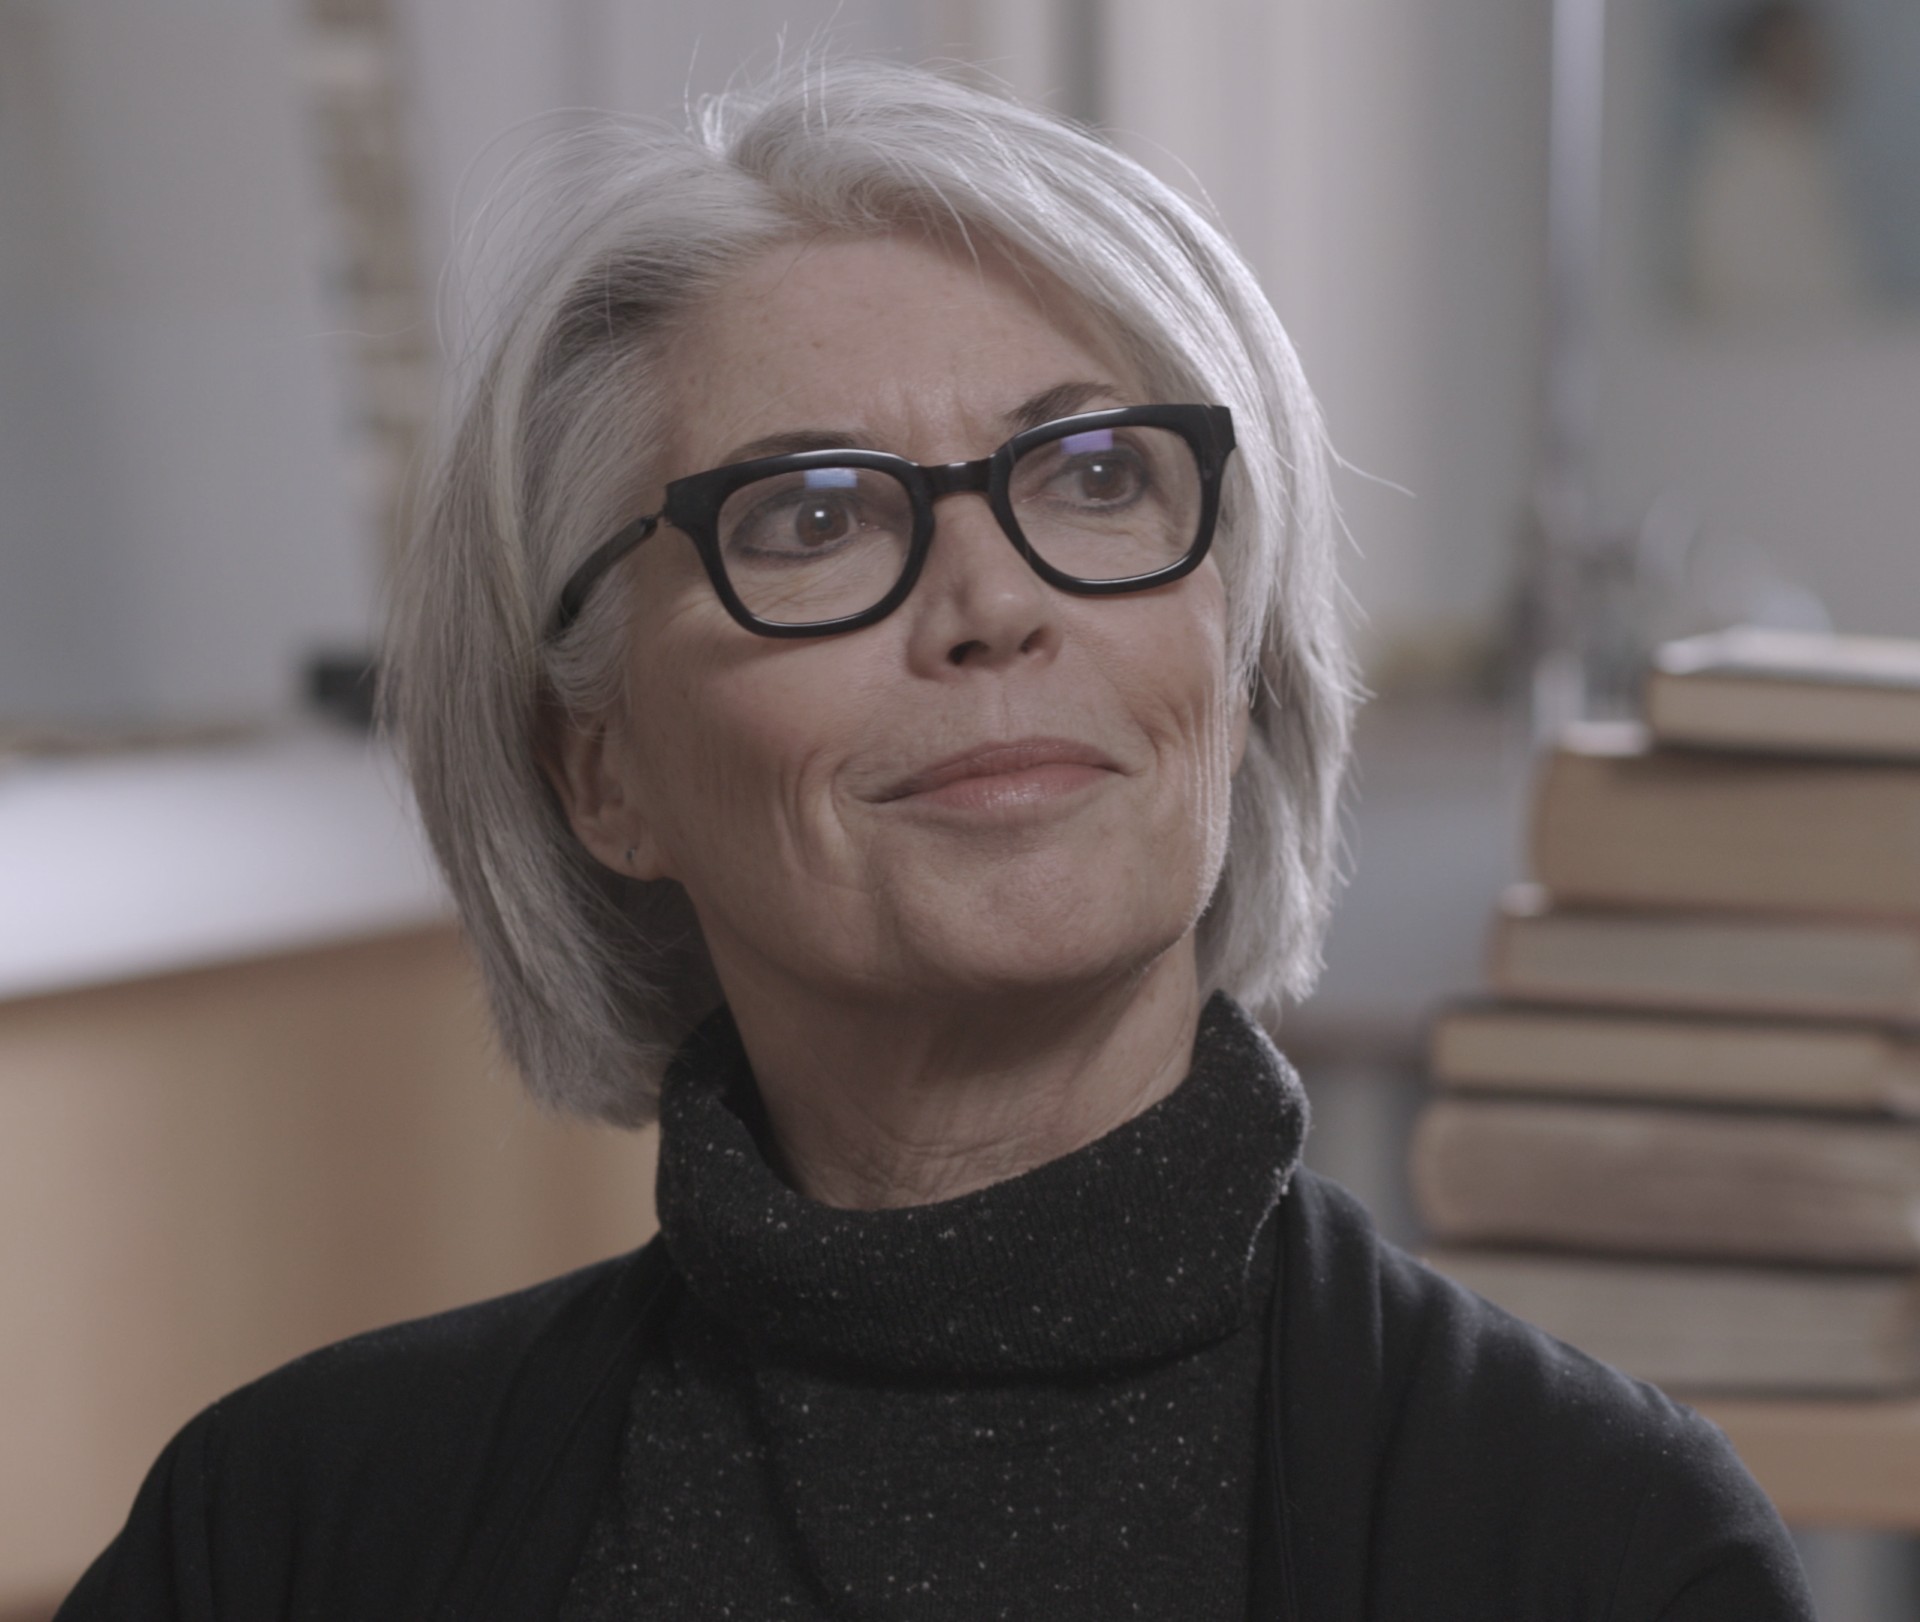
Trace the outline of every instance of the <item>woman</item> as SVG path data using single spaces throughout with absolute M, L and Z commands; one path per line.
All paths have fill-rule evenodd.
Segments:
M 401 594 L 391 693 L 427 822 L 487 974 L 504 1041 L 540 1096 L 619 1123 L 662 1118 L 659 1242 L 528 1293 L 329 1348 L 214 1406 L 175 1441 L 65 1615 L 396 1617 L 1447 1617 L 1786 1618 L 1811 1614 L 1780 1525 L 1717 1433 L 1687 1411 L 1501 1315 L 1380 1242 L 1353 1201 L 1298 1167 L 1305 1100 L 1258 1024 L 1310 983 L 1331 877 L 1332 820 L 1352 691 L 1335 623 L 1321 433 L 1289 346 L 1249 274 L 1211 225 L 1141 170 L 1075 130 L 985 94 L 902 68 L 848 64 L 712 103 L 692 139 L 618 134 L 573 164 L 500 313 Z

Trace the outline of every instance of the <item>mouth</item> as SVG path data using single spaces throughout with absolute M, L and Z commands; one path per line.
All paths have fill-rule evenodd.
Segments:
M 1028 803 L 1067 793 L 1119 771 L 1117 765 L 1101 751 L 1072 739 L 1033 738 L 987 745 L 938 761 L 891 786 L 878 797 L 882 804 L 908 800 L 965 808 L 986 808 Z

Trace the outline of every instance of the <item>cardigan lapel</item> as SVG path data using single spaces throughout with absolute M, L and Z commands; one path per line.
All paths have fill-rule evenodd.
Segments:
M 1251 1558 L 1247 1622 L 1300 1622 L 1294 1566 L 1284 1439 L 1284 1410 L 1280 1401 L 1286 1389 L 1282 1352 L 1285 1343 L 1286 1217 L 1282 1200 L 1282 1239 L 1274 1248 L 1274 1267 L 1258 1409 L 1254 1499 L 1250 1527 Z
M 583 1310 L 584 1322 L 571 1322 L 531 1351 L 515 1383 L 487 1469 L 486 1513 L 477 1524 L 436 1614 L 446 1622 L 521 1622 L 558 1615 L 605 1484 L 617 1465 L 625 1412 L 645 1349 L 662 1333 L 677 1281 L 658 1238 L 622 1262 Z
M 1268 1377 L 1279 1423 L 1268 1430 L 1278 1495 L 1258 1524 L 1275 1528 L 1291 1592 L 1288 1609 L 1270 1609 L 1268 1616 L 1316 1622 L 1362 1622 L 1369 1607 L 1369 1558 L 1378 1474 L 1390 1440 L 1392 1382 L 1384 1354 L 1378 1244 L 1364 1211 L 1343 1190 L 1302 1168 L 1283 1203 L 1282 1272 L 1277 1284 Z

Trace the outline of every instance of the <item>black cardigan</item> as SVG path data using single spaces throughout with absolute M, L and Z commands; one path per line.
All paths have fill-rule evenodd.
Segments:
M 1785 1530 L 1720 1433 L 1688 1409 L 1520 1323 L 1378 1239 L 1363 1209 L 1335 1185 L 1301 1170 L 1281 1206 L 1251 1616 L 1299 1622 L 1532 1618 L 1749 1622 L 1814 1616 Z M 658 1241 L 636 1252 L 492 1302 L 366 1335 L 316 1352 L 218 1402 L 185 1427 L 148 1475 L 126 1527 L 69 1597 L 56 1622 L 289 1618 L 349 1622 L 555 1617 L 620 1445 L 627 1394 L 678 1281 Z

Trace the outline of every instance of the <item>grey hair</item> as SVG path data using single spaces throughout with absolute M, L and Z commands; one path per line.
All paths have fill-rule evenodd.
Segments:
M 545 635 L 563 582 L 595 544 L 633 515 L 667 406 L 666 345 L 706 295 L 776 243 L 809 233 L 872 235 L 917 228 L 990 244 L 1064 287 L 1126 350 L 1161 397 L 1228 404 L 1237 432 L 1216 553 L 1227 591 L 1231 669 L 1253 703 L 1248 747 L 1234 782 L 1225 868 L 1196 932 L 1201 976 L 1271 1022 L 1314 982 L 1337 873 L 1337 805 L 1355 696 L 1333 566 L 1337 529 L 1321 418 L 1286 334 L 1245 263 L 1203 211 L 1089 133 L 997 94 L 923 69 L 859 60 L 801 65 L 701 102 L 685 132 L 610 121 L 560 142 L 520 173 L 502 228 L 525 246 L 487 309 L 415 539 L 400 569 L 385 660 L 385 715 L 402 742 L 425 825 L 479 960 L 503 1045 L 535 1096 L 553 1106 L 631 1126 L 651 1120 L 666 1059 L 720 994 L 691 906 L 676 883 L 627 880 L 595 862 L 573 833 L 542 765 L 543 739 L 558 716 L 602 714 L 618 697 L 628 618 L 620 591 L 600 590 L 564 638 Z

